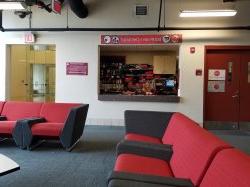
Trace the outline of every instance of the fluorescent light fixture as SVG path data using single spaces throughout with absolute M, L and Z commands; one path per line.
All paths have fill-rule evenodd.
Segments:
M 186 10 L 188 11 L 183 10 L 185 11 L 181 11 L 179 16 L 182 17 L 225 17 L 234 16 L 238 13 L 237 12 L 236 10 L 204 10 L 190 11 Z
M 26 8 L 26 4 L 23 2 L 0 2 L 0 10 L 22 10 Z

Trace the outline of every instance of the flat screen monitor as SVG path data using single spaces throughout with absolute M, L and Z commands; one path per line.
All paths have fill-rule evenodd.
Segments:
M 166 80 L 165 85 L 166 88 L 174 88 L 175 86 L 175 80 Z

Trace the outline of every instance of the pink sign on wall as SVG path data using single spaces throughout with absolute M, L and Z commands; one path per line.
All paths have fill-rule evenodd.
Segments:
M 88 63 L 78 62 L 67 62 L 66 65 L 66 74 L 69 75 L 88 75 Z

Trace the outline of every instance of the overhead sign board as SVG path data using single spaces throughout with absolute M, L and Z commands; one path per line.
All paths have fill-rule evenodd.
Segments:
M 182 43 L 182 35 L 180 34 L 167 34 L 165 35 L 101 35 L 101 44 L 108 45 L 117 45 L 122 44 L 120 45 L 126 44 L 131 45 L 150 44 L 163 44 L 178 43 Z

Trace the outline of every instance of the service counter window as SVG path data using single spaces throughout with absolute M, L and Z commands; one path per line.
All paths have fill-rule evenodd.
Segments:
M 148 46 L 132 47 L 121 47 L 123 46 L 116 47 L 106 46 L 104 47 L 100 47 L 99 81 L 99 100 L 108 101 L 138 101 L 179 102 L 178 91 L 179 80 L 178 65 L 178 47 L 165 47 L 161 46 L 157 47 Z

